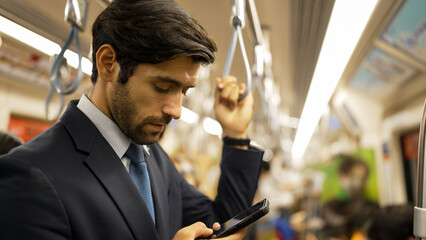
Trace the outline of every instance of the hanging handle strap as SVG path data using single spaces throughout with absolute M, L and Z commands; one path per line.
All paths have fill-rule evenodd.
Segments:
M 58 94 L 59 100 L 60 102 L 59 107 L 56 114 L 52 115 L 50 112 L 50 103 L 55 93 L 55 92 L 54 88 L 51 88 L 49 92 L 46 100 L 45 109 L 45 114 L 46 118 L 48 121 L 52 121 L 59 118 L 60 115 L 64 107 L 64 95 L 60 94 Z
M 78 26 L 73 23 L 72 29 L 61 50 L 61 51 L 55 60 L 52 66 L 50 73 L 50 83 L 51 87 L 55 89 L 57 93 L 65 95 L 73 93 L 77 89 L 80 84 L 82 80 L 83 75 L 82 66 L 82 55 L 79 42 L 78 33 Z M 60 67 L 63 60 L 65 51 L 68 49 L 73 39 L 75 43 L 76 49 L 78 56 L 78 62 L 77 75 L 75 79 L 70 81 L 67 85 L 63 86 L 61 80 L 62 76 L 60 72 Z
M 245 5 L 244 0 L 233 0 L 232 15 L 233 13 L 232 20 L 232 25 L 234 29 L 232 34 L 231 41 L 228 51 L 223 72 L 222 77 L 228 76 L 229 75 L 237 42 L 238 40 L 240 47 L 245 67 L 247 79 L 247 85 L 244 93 L 240 95 L 238 100 L 240 101 L 246 97 L 252 86 L 252 79 L 250 66 L 248 60 L 247 54 L 245 48 L 242 33 L 242 28 L 244 28 L 245 22 L 244 17 Z
M 72 28 L 70 33 L 65 42 L 59 54 L 54 61 L 50 73 L 50 90 L 47 97 L 46 102 L 45 111 L 47 119 L 51 121 L 58 118 L 63 109 L 64 105 L 64 96 L 73 93 L 77 89 L 81 82 L 83 77 L 82 62 L 82 55 L 78 35 L 79 30 L 77 24 L 72 24 Z M 69 47 L 72 41 L 74 40 L 78 57 L 78 63 L 77 74 L 76 78 L 69 81 L 64 85 L 61 80 L 62 80 L 62 75 L 60 72 L 61 64 L 64 59 L 65 52 Z M 53 96 L 56 92 L 59 96 L 60 102 L 60 107 L 57 114 L 55 114 L 53 118 L 49 113 L 49 106 Z

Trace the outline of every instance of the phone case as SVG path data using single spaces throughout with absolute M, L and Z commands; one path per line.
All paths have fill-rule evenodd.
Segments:
M 254 213 L 242 219 L 236 224 L 220 233 L 215 236 L 214 239 L 228 236 L 236 232 L 241 229 L 246 227 L 260 218 L 265 215 L 269 212 L 269 203 L 267 199 L 265 199 L 259 202 L 260 203 L 264 202 L 263 203 L 261 208 Z M 238 219 L 240 215 L 244 214 L 246 210 L 231 218 L 232 219 L 236 218 Z M 254 206 L 258 204 L 259 203 L 256 204 L 252 206 Z

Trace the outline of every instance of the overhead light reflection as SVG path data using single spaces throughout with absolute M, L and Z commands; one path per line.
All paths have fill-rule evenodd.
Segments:
M 292 149 L 293 158 L 297 159 L 302 157 L 322 114 L 326 107 L 354 50 L 363 31 L 377 3 L 377 0 L 336 0 L 333 9 L 313 77 L 301 116 L 294 142 Z
M 28 29 L 21 26 L 1 16 L 0 17 L 0 32 L 1 32 L 31 47 L 40 51 L 49 56 L 52 56 L 60 53 L 61 49 L 60 45 L 38 34 L 33 32 Z M 77 69 L 78 65 L 78 56 L 75 52 L 68 50 L 63 54 L 67 59 L 68 64 L 73 67 Z M 92 63 L 88 58 L 83 57 L 82 62 L 82 66 L 83 72 L 89 75 L 92 73 Z

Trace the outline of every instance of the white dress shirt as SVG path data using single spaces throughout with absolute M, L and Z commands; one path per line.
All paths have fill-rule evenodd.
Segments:
M 102 112 L 83 94 L 78 103 L 77 106 L 94 124 L 98 129 L 103 136 L 113 149 L 117 155 L 121 160 L 128 172 L 129 170 L 130 160 L 125 154 L 131 142 L 131 139 L 125 135 L 115 122 L 114 122 L 109 118 Z

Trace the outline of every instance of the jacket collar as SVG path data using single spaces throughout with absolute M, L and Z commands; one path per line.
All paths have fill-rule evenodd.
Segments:
M 94 124 L 76 107 L 77 101 L 71 101 L 66 111 L 60 119 L 73 139 L 77 150 L 82 151 L 89 154 L 84 163 L 87 165 L 109 193 L 123 215 L 131 230 L 136 239 L 159 239 L 156 229 L 150 217 L 144 217 L 149 216 L 149 212 L 142 198 L 132 180 L 121 161 L 117 156 L 112 148 L 100 133 Z M 160 215 L 164 214 L 160 210 Z

